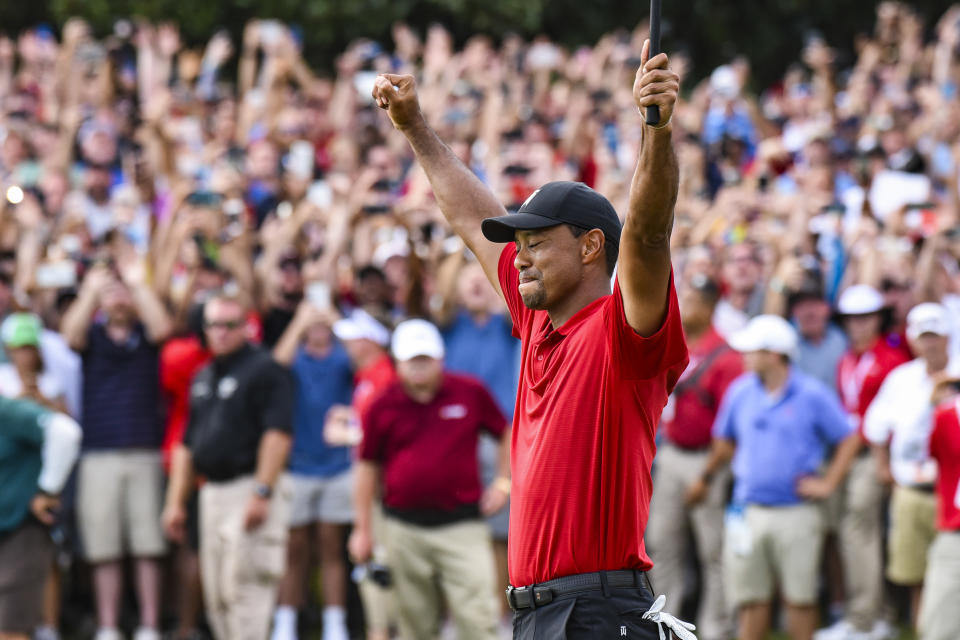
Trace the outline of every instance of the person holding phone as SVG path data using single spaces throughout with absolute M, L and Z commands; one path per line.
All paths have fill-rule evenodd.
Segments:
M 353 522 L 352 493 L 353 479 L 350 447 L 329 445 L 324 436 L 325 419 L 333 406 L 350 404 L 353 388 L 353 373 L 348 353 L 334 337 L 331 327 L 337 316 L 330 303 L 330 288 L 323 282 L 312 282 L 306 286 L 306 299 L 299 306 L 293 319 L 273 350 L 273 359 L 292 370 L 295 386 L 293 442 L 289 467 L 293 495 L 287 555 L 287 570 L 280 584 L 277 610 L 274 616 L 273 640 L 295 640 L 297 636 L 297 614 L 304 604 L 312 548 L 319 560 L 323 589 L 323 640 L 345 640 L 349 637 L 346 624 L 346 586 L 347 569 L 342 552 L 347 527 Z

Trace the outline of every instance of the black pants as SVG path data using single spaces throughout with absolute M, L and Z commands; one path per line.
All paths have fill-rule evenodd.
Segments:
M 659 640 L 657 625 L 641 618 L 653 603 L 653 596 L 646 587 L 608 588 L 606 596 L 602 590 L 585 591 L 558 597 L 549 603 L 540 607 L 517 610 L 513 616 L 513 640 L 519 640 L 650 640 Z

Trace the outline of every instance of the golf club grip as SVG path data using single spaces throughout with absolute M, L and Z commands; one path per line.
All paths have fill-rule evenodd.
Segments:
M 660 52 L 661 22 L 661 0 L 650 0 L 650 32 L 649 36 L 650 46 L 648 59 L 651 59 Z M 655 126 L 660 123 L 660 114 L 658 105 L 647 106 L 645 121 L 648 125 Z

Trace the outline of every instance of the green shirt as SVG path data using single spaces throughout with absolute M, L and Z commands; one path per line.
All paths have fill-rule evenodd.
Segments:
M 37 484 L 42 464 L 42 449 L 44 438 L 43 422 L 52 412 L 28 400 L 0 397 L 0 533 L 10 531 L 18 527 L 27 516 L 31 500 L 38 490 Z

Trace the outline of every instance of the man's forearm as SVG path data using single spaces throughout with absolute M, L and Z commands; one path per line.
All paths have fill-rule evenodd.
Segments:
M 379 469 L 378 465 L 370 461 L 360 460 L 356 462 L 354 477 L 354 495 L 355 527 L 361 531 L 370 532 L 372 527 L 372 510 Z
M 301 341 L 305 328 L 296 316 L 288 326 L 275 346 L 272 353 L 274 360 L 283 365 L 288 367 L 292 364 Z
M 710 454 L 701 472 L 701 477 L 705 482 L 709 482 L 718 471 L 731 460 L 735 452 L 735 443 L 730 440 L 722 438 L 715 438 L 712 443 Z
M 292 438 L 288 433 L 274 429 L 270 429 L 265 432 L 259 445 L 257 465 L 255 476 L 257 482 L 270 487 L 274 486 L 279 475 L 286 467 L 292 443 Z
M 164 341 L 169 337 L 173 330 L 172 321 L 166 309 L 154 291 L 149 286 L 131 287 L 134 304 L 140 319 L 144 326 L 148 337 L 152 342 L 157 343 Z
M 86 345 L 86 337 L 97 306 L 97 296 L 89 290 L 81 290 L 80 294 L 74 303 L 65 314 L 61 324 L 61 333 L 72 350 L 81 351 Z
M 837 448 L 831 461 L 823 477 L 834 487 L 839 486 L 863 445 L 863 441 L 859 433 L 854 432 L 842 441 Z
M 420 123 L 402 131 L 427 175 L 440 208 L 456 233 L 462 237 L 471 249 L 470 238 L 478 233 L 480 223 L 484 218 L 502 215 L 506 212 L 492 193 L 455 155 L 425 122 Z
M 182 506 L 186 504 L 194 481 L 194 476 L 191 450 L 182 444 L 178 444 L 174 449 L 172 459 L 169 484 L 166 497 L 166 505 Z
M 498 477 L 507 479 L 511 478 L 511 450 L 512 428 L 508 426 L 502 435 L 499 442 L 499 458 Z
M 659 130 L 644 125 L 637 167 L 631 185 L 629 210 L 624 225 L 624 232 L 632 234 L 641 239 L 644 245 L 664 245 L 668 243 L 673 221 L 673 213 L 678 191 L 679 179 L 679 169 L 672 142 L 672 125 L 668 124 Z

